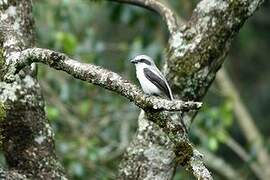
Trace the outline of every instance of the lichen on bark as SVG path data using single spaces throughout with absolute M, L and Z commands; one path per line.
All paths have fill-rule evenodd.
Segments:
M 6 116 L 5 108 L 3 103 L 1 101 L 0 103 L 0 121 L 4 120 L 4 119 Z
M 5 63 L 3 55 L 3 50 L 0 46 L 0 81 L 2 81 L 4 74 L 4 65 Z
M 170 39 L 167 46 L 169 50 L 165 67 L 165 72 L 176 96 L 183 100 L 199 101 L 203 98 L 214 79 L 216 73 L 222 65 L 229 49 L 230 44 L 234 36 L 240 29 L 248 17 L 253 14 L 256 9 L 265 1 L 261 0 L 235 0 L 231 1 L 211 0 L 201 0 L 193 12 L 192 16 L 185 26 L 176 28 L 175 32 L 171 33 Z M 137 158 L 153 144 L 156 143 L 143 136 L 141 137 L 135 136 L 131 145 L 132 149 L 128 148 L 126 154 L 135 150 L 134 144 L 141 144 L 142 151 L 134 152 L 131 157 L 126 156 L 122 163 L 125 166 L 120 166 L 120 173 L 124 178 L 127 174 L 128 177 L 137 178 L 131 173 L 135 171 L 128 167 L 140 167 L 141 162 L 133 160 Z M 194 175 L 197 179 L 211 179 L 211 176 L 200 160 L 193 151 L 193 156 L 188 162 L 183 164 L 186 168 L 191 170 Z M 190 125 L 197 112 L 186 112 L 182 114 L 182 118 Z M 151 168 L 144 166 L 140 168 L 144 174 L 151 173 Z M 155 130 L 150 126 L 146 129 L 144 134 L 151 133 Z M 177 164 L 176 159 L 170 159 L 172 168 L 176 167 Z M 143 164 L 151 165 L 154 161 L 148 158 Z M 165 179 L 170 179 L 172 174 L 168 173 Z M 137 134 L 141 133 L 140 127 L 138 129 Z M 163 174 L 158 174 L 157 177 L 161 178 Z M 186 156 L 183 152 L 179 157 Z M 114 0 L 118 2 L 126 2 L 124 1 Z M 174 149 L 169 150 L 174 151 Z
M 34 75 L 28 66 L 18 75 L 14 75 L 14 82 L 0 81 L 0 103 L 5 105 L 4 112 L 4 120 L 0 121 L 1 134 L 3 138 L 1 146 L 5 156 L 8 167 L 31 179 L 66 179 L 65 173 L 55 154 L 55 149 L 53 133 L 44 110 L 44 101 L 39 84 Z M 2 71 L 2 81 L 7 69 L 8 57 L 13 53 L 34 45 L 32 9 L 30 0 L 13 0 L 11 1 L 0 1 L 0 47 L 3 52 L 1 58 L 4 62 L 1 67 L 4 68 L 5 72 Z
M 167 67 L 168 78 L 173 86 L 176 94 L 183 99 L 197 100 L 203 97 L 214 78 L 216 71 L 220 68 L 232 39 L 243 24 L 247 17 L 251 15 L 263 0 L 248 1 L 244 0 L 227 1 L 211 0 L 204 0 L 199 3 L 186 27 L 178 30 L 176 19 L 173 13 L 160 1 L 124 0 L 116 0 L 114 1 L 136 4 L 151 9 L 155 8 L 165 18 L 171 37 Z M 13 75 L 15 81 L 11 83 L 0 82 L 0 100 L 8 105 L 4 110 L 3 117 L 8 121 L 0 121 L 1 133 L 4 137 L 3 148 L 9 167 L 16 170 L 30 178 L 37 179 L 65 179 L 65 174 L 55 155 L 53 135 L 51 128 L 45 115 L 42 95 L 37 80 L 30 74 L 28 70 L 24 69 L 24 76 Z M 172 115 L 157 112 L 146 111 L 147 115 L 141 118 L 137 134 L 126 153 L 125 158 L 120 167 L 119 179 L 172 179 L 175 167 L 179 163 L 191 170 L 198 179 L 211 179 L 211 175 L 202 162 L 200 155 L 196 154 L 193 147 L 189 143 L 180 120 L 187 117 L 191 120 L 196 112 L 191 115 L 186 112 L 180 112 L 175 120 Z M 43 62 L 59 70 L 60 68 L 73 76 L 108 89 L 118 92 L 132 101 L 145 110 L 150 109 L 143 104 L 145 99 L 138 95 L 137 88 L 128 84 L 136 90 L 131 94 L 123 88 L 128 85 L 127 81 L 120 78 L 116 73 L 112 73 L 90 65 L 80 64 L 70 59 L 62 60 L 66 57 L 50 51 L 50 58 L 44 59 L 38 48 L 22 51 L 33 46 L 33 20 L 31 14 L 31 0 L 0 0 L 0 44 L 3 48 L 5 61 L 5 65 L 10 63 L 8 61 L 12 54 L 26 52 L 30 53 L 30 57 L 25 60 L 31 60 L 37 52 L 36 61 L 49 60 Z M 0 57 L 0 62 L 3 66 L 3 58 Z M 90 66 L 94 71 L 89 71 Z M 81 68 L 85 71 L 78 72 Z M 159 101 L 155 101 L 154 106 Z

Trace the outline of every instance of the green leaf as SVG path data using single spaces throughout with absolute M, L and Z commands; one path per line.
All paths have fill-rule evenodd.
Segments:
M 59 116 L 59 112 L 57 108 L 50 106 L 46 106 L 46 108 L 45 109 L 49 120 L 56 120 Z
M 80 103 L 80 105 L 79 110 L 80 108 L 80 113 L 82 116 L 86 116 L 88 113 L 90 108 L 90 104 L 88 100 L 86 100 Z
M 216 138 L 214 137 L 210 137 L 208 141 L 208 146 L 211 151 L 216 151 L 218 148 L 218 142 Z
M 218 131 L 216 134 L 217 138 L 220 142 L 225 142 L 227 140 L 228 136 L 226 132 L 222 131 Z
M 65 52 L 64 53 L 70 54 L 74 54 L 75 50 L 77 46 L 77 40 L 75 36 L 73 34 L 65 32 L 57 32 L 55 36 L 56 40 L 56 44 L 57 48 L 61 49 Z
M 231 126 L 233 122 L 233 102 L 230 100 L 226 100 L 222 106 L 221 106 L 220 110 L 220 114 L 222 118 L 224 125 L 227 127 Z

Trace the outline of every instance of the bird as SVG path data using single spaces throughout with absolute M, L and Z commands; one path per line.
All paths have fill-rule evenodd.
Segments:
M 174 100 L 171 89 L 167 81 L 155 64 L 151 57 L 150 57 L 146 55 L 138 55 L 133 58 L 132 58 L 130 62 L 134 64 L 136 69 L 136 74 L 137 78 L 139 81 L 142 89 L 145 94 L 150 95 L 159 95 L 159 96 L 163 94 L 169 98 L 170 100 Z

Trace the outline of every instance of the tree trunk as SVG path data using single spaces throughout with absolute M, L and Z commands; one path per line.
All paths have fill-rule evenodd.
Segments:
M 24 177 L 35 179 L 65 179 L 65 175 L 62 166 L 59 164 L 55 154 L 55 149 L 52 129 L 45 115 L 44 106 L 44 101 L 42 96 L 40 87 L 35 76 L 35 69 L 26 68 L 17 75 L 12 78 L 16 78 L 12 83 L 3 81 L 0 82 L 0 101 L 2 108 L 2 117 L 0 122 L 2 147 L 7 163 L 9 168 L 24 175 Z M 1 1 L 0 6 L 1 20 L 0 24 L 1 56 L 0 60 L 5 61 L 13 52 L 33 46 L 34 40 L 32 11 L 31 0 L 11 0 L 9 1 Z M 1 79 L 5 77 L 6 67 L 3 65 L 7 62 L 2 62 Z M 7 177 L 13 177 L 12 172 L 6 172 Z
M 139 128 L 120 165 L 119 174 L 119 179 L 157 179 L 164 180 L 173 178 L 175 169 L 179 163 L 192 172 L 197 179 L 213 179 L 203 163 L 201 154 L 195 149 L 189 141 L 185 127 L 189 128 L 191 122 L 198 110 L 199 103 L 185 103 L 181 101 L 169 101 L 154 97 L 146 97 L 140 90 L 117 74 L 93 65 L 80 63 L 62 54 L 53 51 L 36 48 L 30 48 L 34 45 L 33 24 L 30 0 L 11 0 L 7 1 L 0 1 L 0 40 L 1 54 L 0 63 L 1 67 L 0 72 L 0 122 L 2 146 L 9 167 L 13 171 L 0 171 L 0 175 L 4 177 L 11 177 L 37 179 L 66 179 L 62 166 L 58 163 L 55 152 L 53 133 L 44 112 L 44 102 L 39 85 L 35 77 L 35 66 L 20 69 L 34 61 L 46 64 L 55 69 L 64 71 L 77 78 L 113 91 L 127 98 L 144 110 L 139 117 Z M 162 16 L 167 26 L 170 36 L 168 44 L 169 52 L 164 70 L 177 97 L 182 100 L 197 101 L 203 98 L 214 79 L 217 71 L 221 66 L 228 51 L 232 39 L 242 26 L 247 18 L 253 14 L 258 7 L 262 4 L 263 0 L 236 0 L 232 1 L 206 0 L 200 1 L 186 25 L 180 26 L 178 20 L 180 19 L 167 5 L 164 1 L 150 0 L 113 0 L 119 2 L 133 4 L 153 10 Z M 168 112 L 163 110 L 173 111 L 177 109 L 178 113 Z
M 169 48 L 169 52 L 167 56 L 167 62 L 164 67 L 164 70 L 176 96 L 183 100 L 190 100 L 197 101 L 203 98 L 214 79 L 217 72 L 222 65 L 232 40 L 243 25 L 247 18 L 253 14 L 258 7 L 262 4 L 263 0 L 258 0 L 248 1 L 242 0 L 230 1 L 208 0 L 203 0 L 198 4 L 191 17 L 184 27 L 180 27 L 172 32 L 168 43 Z M 190 169 L 190 167 L 187 162 L 179 160 L 183 154 L 176 155 L 175 146 L 171 146 L 172 142 L 167 138 L 160 143 L 160 137 L 166 136 L 159 127 L 154 127 L 150 124 L 146 123 L 139 123 L 139 127 L 136 134 L 121 163 L 119 172 L 121 179 L 172 179 L 175 169 L 179 163 Z M 183 112 L 182 119 L 188 128 L 197 112 Z M 163 157 L 162 159 L 167 161 L 158 161 L 156 157 Z M 198 179 L 208 179 L 208 177 L 197 176 Z M 155 138 L 149 138 L 149 134 L 152 136 Z

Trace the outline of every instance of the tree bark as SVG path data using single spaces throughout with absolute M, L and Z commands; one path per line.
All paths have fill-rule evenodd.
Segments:
M 170 30 L 170 38 L 168 44 L 169 52 L 167 56 L 167 61 L 164 67 L 165 74 L 173 88 L 173 92 L 182 100 L 189 100 L 198 101 L 202 99 L 206 93 L 209 87 L 215 78 L 216 73 L 222 65 L 232 40 L 235 35 L 243 25 L 247 18 L 252 15 L 255 11 L 263 2 L 263 0 L 253 0 L 248 1 L 244 0 L 227 1 L 211 0 L 203 0 L 197 6 L 193 12 L 192 16 L 184 27 L 180 27 L 172 33 Z M 145 121 L 145 123 L 139 123 L 139 127 L 136 134 L 121 163 L 119 172 L 121 179 L 172 179 L 175 169 L 179 163 L 191 170 L 198 179 L 209 179 L 210 177 L 198 172 L 206 172 L 200 168 L 194 171 L 190 165 L 190 160 L 182 158 L 184 153 L 176 153 L 175 148 L 172 144 L 171 140 L 164 134 L 161 129 L 154 124 Z M 180 115 L 188 128 L 189 127 L 197 112 L 185 112 Z M 167 155 L 165 164 L 163 161 L 157 161 L 155 157 L 163 157 L 165 153 Z M 164 137 L 165 140 L 160 143 L 160 137 Z M 180 152 L 184 149 L 178 149 Z
M 0 84 L 0 108 L 0 119 L 2 119 L 0 123 L 3 150 L 10 168 L 30 179 L 66 179 L 65 174 L 55 155 L 53 133 L 44 112 L 44 102 L 39 85 L 35 77 L 35 68 L 21 68 L 33 62 L 39 62 L 44 63 L 55 69 L 62 70 L 77 78 L 116 92 L 132 101 L 139 107 L 143 109 L 139 118 L 139 127 L 135 137 L 126 152 L 120 166 L 118 179 L 172 179 L 176 166 L 180 164 L 192 172 L 197 179 L 212 179 L 211 175 L 203 163 L 202 156 L 192 145 L 189 141 L 184 126 L 188 128 L 197 112 L 200 104 L 193 101 L 201 100 L 214 79 L 217 71 L 221 66 L 233 38 L 248 17 L 252 15 L 264 0 L 237 0 L 233 1 L 203 0 L 197 6 L 189 22 L 184 26 L 180 27 L 178 22 L 179 18 L 163 1 L 153 0 L 114 0 L 117 2 L 134 4 L 154 11 L 160 14 L 164 19 L 170 34 L 168 45 L 169 52 L 164 70 L 178 98 L 191 101 L 191 103 L 186 103 L 182 101 L 169 101 L 152 97 L 147 99 L 136 86 L 123 79 L 117 74 L 93 65 L 79 63 L 62 54 L 48 50 L 32 48 L 34 40 L 33 31 L 33 21 L 31 15 L 31 0 L 16 0 L 0 1 L 0 37 L 2 57 L 0 63 L 2 67 L 0 76 L 3 80 Z M 177 113 L 163 110 L 178 111 Z M 127 87 L 132 90 L 126 91 Z
M 14 76 L 15 81 L 11 83 L 3 81 L 0 82 L 0 103 L 2 107 L 2 116 L 0 124 L 1 134 L 2 148 L 9 168 L 21 174 L 23 179 L 29 178 L 32 179 L 66 179 L 62 166 L 59 164 L 55 154 L 55 149 L 52 129 L 45 115 L 44 106 L 44 101 L 42 96 L 40 87 L 35 77 L 35 69 L 26 68 L 18 75 Z M 1 78 L 2 80 L 7 70 L 5 65 L 7 60 L 14 52 L 22 50 L 28 47 L 32 47 L 34 43 L 34 32 L 33 34 L 34 22 L 32 16 L 31 0 L 10 0 L 8 1 L 0 1 L 0 40 L 1 56 L 0 61 L 2 61 L 1 65 Z M 7 171 L 5 175 L 7 179 L 21 179 L 11 172 Z

